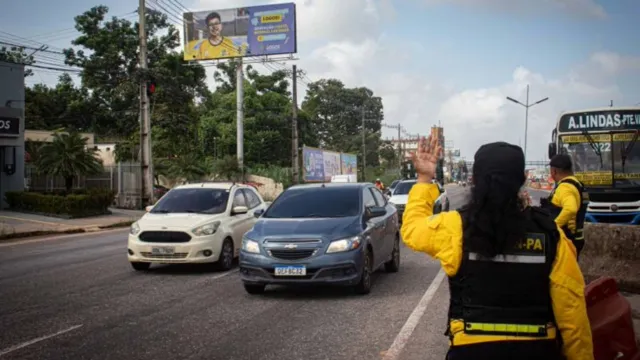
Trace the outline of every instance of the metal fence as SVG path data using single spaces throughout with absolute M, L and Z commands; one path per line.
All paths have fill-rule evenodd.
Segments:
M 73 186 L 74 189 L 89 189 L 96 188 L 109 189 L 113 191 L 117 194 L 114 204 L 119 207 L 135 209 L 140 208 L 140 193 L 141 171 L 140 164 L 136 163 L 123 162 L 112 166 L 105 166 L 103 172 L 99 174 L 90 176 L 75 176 Z M 28 164 L 25 168 L 25 189 L 32 191 L 56 191 L 65 189 L 65 182 L 62 177 L 58 177 L 38 174 L 34 166 Z

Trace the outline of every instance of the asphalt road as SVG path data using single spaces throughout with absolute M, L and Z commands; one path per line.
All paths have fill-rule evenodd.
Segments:
M 327 288 L 302 290 L 270 287 L 263 296 L 252 296 L 245 293 L 236 270 L 224 273 L 191 266 L 162 266 L 145 273 L 134 272 L 129 265 L 126 256 L 126 229 L 93 234 L 85 234 L 0 245 L 0 359 L 137 359 L 280 360 L 349 359 L 376 359 L 397 360 L 444 359 L 448 342 L 444 335 L 448 297 L 448 290 L 438 264 L 426 256 L 403 248 L 400 272 L 394 274 L 376 273 L 372 294 L 360 297 L 342 289 Z M 449 188 L 452 210 L 461 205 L 464 189 L 455 186 Z

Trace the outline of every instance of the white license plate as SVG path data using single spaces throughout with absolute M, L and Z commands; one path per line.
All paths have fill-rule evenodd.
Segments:
M 153 247 L 152 250 L 152 254 L 155 255 L 170 255 L 174 254 L 175 248 L 171 247 Z
M 276 266 L 274 272 L 275 276 L 305 276 L 306 274 L 306 267 L 302 265 L 299 266 L 297 265 L 293 266 Z

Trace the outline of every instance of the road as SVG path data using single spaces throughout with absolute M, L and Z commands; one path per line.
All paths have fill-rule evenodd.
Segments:
M 425 255 L 402 249 L 401 271 L 395 274 L 376 273 L 372 294 L 358 297 L 342 289 L 320 289 L 298 290 L 271 287 L 264 296 L 251 296 L 245 293 L 236 270 L 225 273 L 189 266 L 163 266 L 146 273 L 133 272 L 126 259 L 126 229 L 108 232 L 78 235 L 0 245 L 0 352 L 0 359 L 138 359 L 196 359 L 247 360 L 380 359 L 397 360 L 444 359 L 448 343 L 444 335 L 448 297 L 446 280 L 430 286 L 435 278 L 443 280 L 439 265 Z M 449 187 L 452 209 L 463 202 L 463 188 Z

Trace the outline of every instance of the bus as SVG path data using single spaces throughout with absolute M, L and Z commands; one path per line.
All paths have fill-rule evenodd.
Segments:
M 636 145 L 640 131 L 640 107 L 609 107 L 567 112 L 560 114 L 556 127 L 552 132 L 552 141 L 548 147 L 549 159 L 558 153 L 568 154 L 572 158 L 575 175 L 584 185 L 590 196 L 586 221 L 594 223 L 609 223 L 638 225 L 640 221 L 640 145 Z

